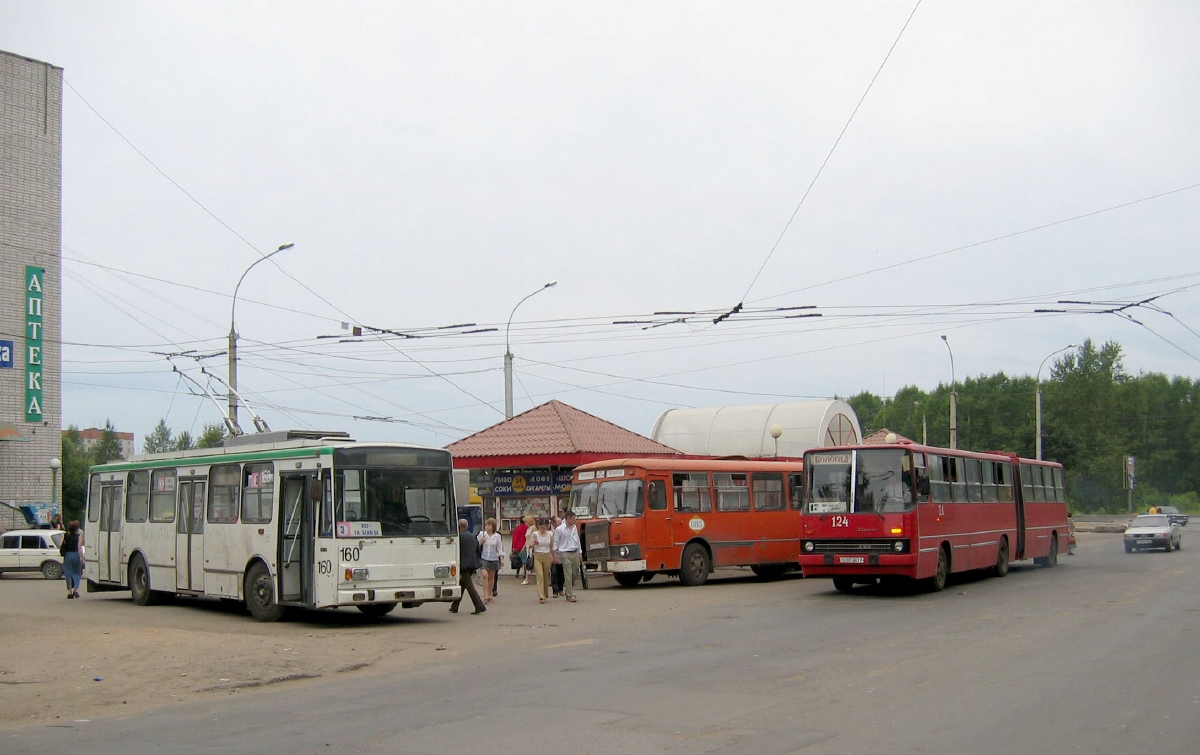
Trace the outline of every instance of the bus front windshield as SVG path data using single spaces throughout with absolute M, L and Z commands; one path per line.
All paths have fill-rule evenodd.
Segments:
M 912 456 L 905 449 L 882 448 L 837 452 L 818 452 L 806 456 L 805 465 L 808 471 L 807 512 L 816 514 L 837 513 L 890 513 L 910 510 L 915 504 L 915 496 L 912 484 Z
M 457 533 L 453 503 L 451 472 L 444 470 L 429 470 L 400 468 L 356 469 L 341 468 L 335 471 L 335 502 L 339 536 L 359 537 L 366 536 L 445 536 Z
M 623 479 L 598 483 L 594 482 L 577 484 L 573 487 L 570 500 L 570 510 L 580 517 L 592 518 L 641 517 L 643 510 L 643 484 L 641 480 L 633 479 Z

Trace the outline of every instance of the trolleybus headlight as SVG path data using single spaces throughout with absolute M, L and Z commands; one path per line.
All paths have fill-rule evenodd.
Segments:
M 356 567 L 351 570 L 351 576 L 353 581 L 365 581 L 369 579 L 369 569 L 365 567 Z
M 893 543 L 893 550 L 897 553 L 902 553 L 905 551 L 906 545 L 905 541 L 901 540 L 898 540 Z
M 813 541 L 805 541 L 803 545 L 805 552 L 813 552 L 815 545 Z
M 448 565 L 440 565 L 435 567 L 435 578 L 443 579 L 451 577 L 451 567 Z

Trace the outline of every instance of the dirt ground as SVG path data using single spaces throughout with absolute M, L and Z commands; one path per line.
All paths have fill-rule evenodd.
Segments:
M 427 604 L 414 609 L 399 609 L 383 619 L 370 619 L 353 609 L 301 612 L 286 621 L 267 625 L 252 620 L 240 604 L 211 600 L 179 599 L 169 604 L 138 608 L 126 592 L 84 594 L 80 600 L 67 600 L 63 581 L 46 581 L 39 575 L 3 575 L 0 579 L 0 728 L 124 715 L 210 696 L 244 695 L 285 685 L 318 684 L 352 674 L 400 673 L 469 652 L 515 652 L 577 641 L 576 633 L 632 611 L 645 616 L 662 615 L 698 597 L 693 589 L 627 590 L 615 586 L 609 577 L 593 577 L 590 591 L 581 592 L 578 604 L 558 599 L 539 605 L 535 586 L 523 586 L 507 571 L 501 579 L 499 596 L 484 615 L 470 616 L 469 600 L 459 615 L 450 615 L 446 604 Z

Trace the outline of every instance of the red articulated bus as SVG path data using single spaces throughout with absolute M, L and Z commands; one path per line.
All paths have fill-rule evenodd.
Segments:
M 796 568 L 799 555 L 801 460 L 681 459 L 666 457 L 606 460 L 575 468 L 569 508 L 579 516 L 585 566 L 590 570 L 611 572 L 618 583 L 629 588 L 658 574 L 677 576 L 686 585 L 703 585 L 715 567 L 748 566 L 760 577 L 770 578 Z
M 933 592 L 943 590 L 949 573 L 985 569 L 1003 578 L 1011 561 L 1033 558 L 1036 564 L 1053 567 L 1069 545 L 1067 507 L 1061 464 L 1021 458 L 1004 452 L 979 453 L 904 443 L 813 449 L 804 454 L 805 481 L 800 563 L 806 577 L 832 576 L 835 589 L 848 592 L 854 585 L 899 579 L 925 579 Z

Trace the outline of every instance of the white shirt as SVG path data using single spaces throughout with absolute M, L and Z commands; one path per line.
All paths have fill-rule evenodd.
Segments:
M 542 553 L 549 554 L 551 551 L 554 535 L 553 531 L 548 531 L 544 534 L 535 529 L 528 537 L 527 544 L 531 544 L 534 553 Z
M 488 536 L 485 531 L 480 533 L 478 537 L 479 541 L 482 545 L 481 559 L 487 561 L 498 561 L 503 554 L 502 547 L 502 539 L 499 533 L 494 533 Z
M 558 552 L 581 552 L 581 546 L 578 534 L 578 530 L 577 526 L 568 527 L 565 521 L 554 530 L 553 536 L 553 549 Z

